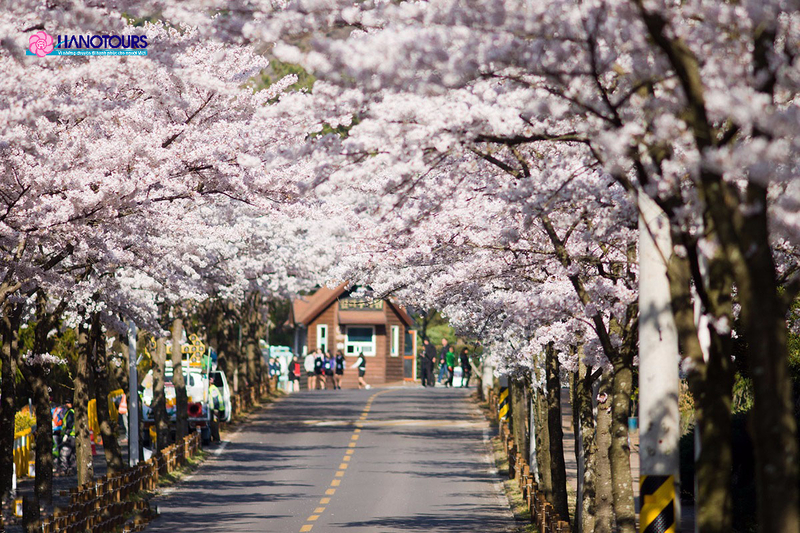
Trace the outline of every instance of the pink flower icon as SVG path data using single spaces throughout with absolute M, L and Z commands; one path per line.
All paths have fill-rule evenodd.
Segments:
M 29 42 L 29 47 L 30 51 L 39 57 L 43 57 L 52 52 L 54 48 L 53 43 L 53 38 L 44 31 L 40 31 L 30 37 Z

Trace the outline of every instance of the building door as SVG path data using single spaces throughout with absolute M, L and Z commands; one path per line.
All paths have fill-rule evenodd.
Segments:
M 404 340 L 404 352 L 403 357 L 404 379 L 406 381 L 414 381 L 417 379 L 416 336 L 416 332 L 413 330 L 406 330 Z

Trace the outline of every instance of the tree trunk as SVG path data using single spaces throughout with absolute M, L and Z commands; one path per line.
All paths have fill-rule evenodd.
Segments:
M 536 434 L 536 452 L 539 476 L 537 480 L 540 489 L 548 501 L 552 501 L 553 486 L 552 477 L 550 441 L 548 426 L 548 420 L 547 407 L 545 399 L 545 393 L 540 390 L 535 390 L 535 412 Z
M 261 352 L 259 341 L 261 330 L 261 319 L 260 315 L 261 295 L 260 291 L 253 291 L 246 300 L 243 315 L 243 337 L 247 380 L 250 385 L 254 385 L 260 382 L 261 378 L 259 371 L 260 366 Z
M 173 320 L 172 329 L 172 337 L 171 358 L 173 370 L 173 383 L 176 395 L 176 441 L 179 442 L 184 438 L 188 430 L 188 399 L 182 366 L 183 358 L 181 351 L 181 343 L 183 331 L 183 323 L 182 319 L 176 316 Z M 180 311 L 177 306 L 172 309 L 174 314 Z
M 620 533 L 635 533 L 636 529 L 634 503 L 630 462 L 630 452 L 628 428 L 628 421 L 630 410 L 630 402 L 633 385 L 632 357 L 628 354 L 624 354 L 614 363 L 611 400 L 612 405 L 611 422 L 611 441 L 609 455 L 611 468 L 614 509 L 617 527 Z
M 569 511 L 566 487 L 567 483 L 565 462 L 563 446 L 563 437 L 561 407 L 560 364 L 554 348 L 550 345 L 546 349 L 547 408 L 547 417 L 551 466 L 552 492 L 551 502 L 556 512 L 562 520 L 569 521 Z
M 78 329 L 78 356 L 76 372 L 74 383 L 75 387 L 74 392 L 73 405 L 75 418 L 74 422 L 75 432 L 76 460 L 78 485 L 82 485 L 91 481 L 94 476 L 90 437 L 90 430 L 88 422 L 88 403 L 91 397 L 90 388 L 91 370 L 90 366 L 92 346 L 89 337 L 89 333 L 82 319 Z
M 599 533 L 612 533 L 614 529 L 614 516 L 612 480 L 610 457 L 611 435 L 611 427 L 610 376 L 603 374 L 597 387 L 596 422 L 596 457 L 595 482 L 597 495 L 595 501 L 596 512 L 595 527 L 594 532 Z
M 165 384 L 165 374 L 166 346 L 164 338 L 158 338 L 156 344 L 156 350 L 153 371 L 153 409 L 154 421 L 156 429 L 157 443 L 156 449 L 160 451 L 169 445 L 169 422 L 166 405 Z
M 573 374 L 574 393 L 573 398 L 573 420 L 576 439 L 576 456 L 580 450 L 583 460 L 582 478 L 578 480 L 582 485 L 581 500 L 576 502 L 576 507 L 581 506 L 580 523 L 576 522 L 575 527 L 576 533 L 593 533 L 595 529 L 596 499 L 597 495 L 596 484 L 596 464 L 597 448 L 595 436 L 595 420 L 592 405 L 592 371 L 580 362 L 578 375 Z
M 528 403 L 526 391 L 526 384 L 524 380 L 514 381 L 509 381 L 510 388 L 512 428 L 515 442 L 518 448 L 518 452 L 524 457 L 528 457 L 529 453 L 529 444 L 527 422 L 529 418 L 528 408 L 527 407 Z
M 95 388 L 96 410 L 98 423 L 103 442 L 104 455 L 109 473 L 118 473 L 124 468 L 120 446 L 117 438 L 116 421 L 111 419 L 108 401 L 110 390 L 109 368 L 106 347 L 106 340 L 98 314 L 94 313 L 92 321 L 92 330 L 91 334 L 94 350 Z
M 800 529 L 800 493 L 798 489 L 798 476 L 800 472 L 800 461 L 797 438 L 797 425 L 793 410 L 792 386 L 788 363 L 789 354 L 785 313 L 787 308 L 778 293 L 777 276 L 769 243 L 766 189 L 752 182 L 747 188 L 747 205 L 761 206 L 760 213 L 745 218 L 739 261 L 734 261 L 738 294 L 742 309 L 741 314 L 748 351 L 754 393 L 753 422 L 753 439 L 755 450 L 758 511 L 757 515 L 759 531 L 773 533 L 797 533 Z
M 700 343 L 696 323 L 691 291 L 691 270 L 689 260 L 673 254 L 670 259 L 669 274 L 673 313 L 684 357 L 692 362 L 688 375 L 688 381 L 695 403 L 696 430 L 700 439 L 700 454 L 695 458 L 696 500 L 696 530 L 700 533 L 725 533 L 732 529 L 732 488 L 731 400 L 733 373 L 730 360 L 731 348 L 730 334 L 719 335 L 714 327 L 706 327 L 710 339 L 707 363 Z M 720 319 L 724 317 L 732 322 L 731 289 L 730 277 L 719 260 L 715 259 L 711 261 L 705 300 L 713 309 L 704 311 Z M 695 286 L 705 286 L 705 280 L 695 278 Z
M 15 385 L 16 369 L 16 361 L 18 350 L 20 317 L 22 312 L 22 306 L 7 303 L 3 306 L 2 327 L 2 374 L 0 414 L 0 459 L 0 495 L 5 501 L 12 488 L 13 466 L 13 451 L 16 403 L 16 389 Z

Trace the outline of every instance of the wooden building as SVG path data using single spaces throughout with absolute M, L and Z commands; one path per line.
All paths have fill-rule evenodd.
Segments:
M 327 353 L 335 354 L 337 350 L 342 350 L 346 359 L 346 365 L 343 383 L 343 388 L 357 388 L 357 369 L 351 368 L 361 351 L 367 359 L 365 380 L 372 385 L 411 380 L 416 376 L 416 339 L 412 319 L 402 307 L 390 299 L 372 300 L 351 297 L 345 283 L 334 289 L 323 287 L 311 295 L 299 297 L 293 301 L 290 319 L 295 328 L 295 341 L 294 352 L 304 357 L 308 353 L 320 348 Z

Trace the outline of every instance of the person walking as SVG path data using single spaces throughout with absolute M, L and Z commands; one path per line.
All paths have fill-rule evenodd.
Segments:
M 316 390 L 315 360 L 315 353 L 308 353 L 304 359 L 304 368 L 306 372 L 307 376 L 307 385 L 309 390 Z
M 465 388 L 469 387 L 469 382 L 471 377 L 472 369 L 468 352 L 468 348 L 464 347 L 460 355 L 460 363 L 462 370 L 462 382 L 461 387 Z
M 210 423 L 209 423 L 212 442 L 220 442 L 219 421 L 224 417 L 225 409 L 223 397 L 220 391 L 214 382 L 213 379 L 209 382 L 209 397 Z
M 447 375 L 446 356 L 448 349 L 448 341 L 445 337 L 442 340 L 442 347 L 439 354 L 439 367 L 438 382 L 444 384 Z
M 288 392 L 295 392 L 299 391 L 299 381 L 302 371 L 301 365 L 299 359 L 295 354 L 293 356 L 289 364 L 288 373 Z
M 66 411 L 62 425 L 62 434 L 61 443 L 59 451 L 59 473 L 66 475 L 76 466 L 75 445 L 75 415 L 72 403 L 71 401 L 66 401 Z
M 118 408 L 118 412 L 119 420 L 123 429 L 124 433 L 124 438 L 127 439 L 129 430 L 128 427 L 129 423 L 127 401 L 127 395 L 123 393 L 121 397 L 120 404 Z
M 362 352 L 359 352 L 358 360 L 354 363 L 353 368 L 358 368 L 358 379 L 359 389 L 371 389 L 370 385 L 364 380 L 366 369 L 366 359 Z
M 317 349 L 315 353 L 314 366 L 314 371 L 317 387 L 319 389 L 325 389 L 324 360 L 323 353 L 320 349 Z
M 334 376 L 335 364 L 335 360 L 332 354 L 326 353 L 324 357 L 323 365 L 324 369 L 326 388 L 330 385 L 335 391 L 337 388 Z
M 422 356 L 422 383 L 423 387 L 431 387 L 435 386 L 434 373 L 434 367 L 437 354 L 436 349 L 426 337 L 423 341 L 424 348 Z
M 453 386 L 454 372 L 456 361 L 456 356 L 453 347 L 449 345 L 449 348 L 445 355 L 445 363 L 447 370 L 447 380 L 445 385 L 451 387 Z
M 345 364 L 345 359 L 342 350 L 337 350 L 335 360 L 335 388 L 341 390 L 341 384 L 342 382 Z

